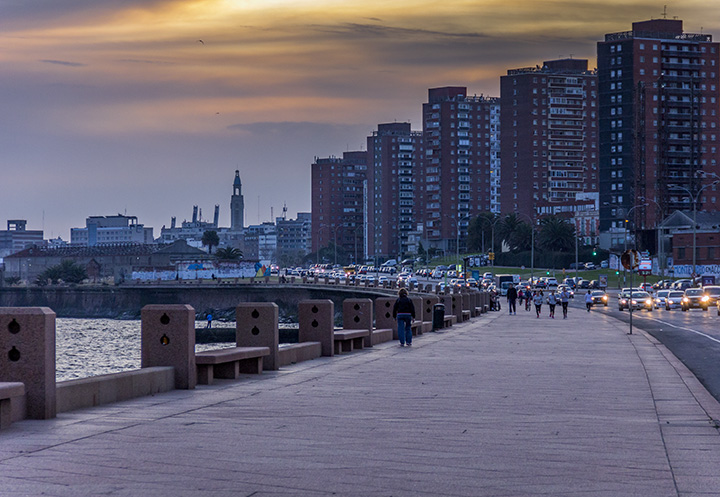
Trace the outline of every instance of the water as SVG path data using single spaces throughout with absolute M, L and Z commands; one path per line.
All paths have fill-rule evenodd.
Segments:
M 141 362 L 141 321 L 134 320 L 90 319 L 56 318 L 56 380 L 61 381 L 124 371 L 139 369 Z M 196 344 L 196 352 L 235 346 L 234 342 L 224 343 Z M 206 321 L 197 321 L 196 327 L 201 328 L 206 326 Z M 236 323 L 222 323 L 222 327 L 234 327 Z

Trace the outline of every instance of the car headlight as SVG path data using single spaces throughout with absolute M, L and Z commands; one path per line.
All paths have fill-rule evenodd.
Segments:
M 607 301 L 608 299 L 607 295 L 603 295 L 605 296 L 602 296 L 602 300 Z
M 706 295 L 701 298 L 702 303 L 703 302 L 707 302 L 711 299 L 708 298 L 710 297 Z
M 674 304 L 674 301 L 672 300 L 668 300 L 667 303 L 670 304 Z
M 632 305 L 637 305 L 637 301 L 636 300 L 632 300 Z
M 652 305 L 652 299 L 647 299 L 646 302 L 647 305 Z
M 689 299 L 687 297 L 683 297 L 682 300 L 682 302 L 687 303 L 689 302 Z

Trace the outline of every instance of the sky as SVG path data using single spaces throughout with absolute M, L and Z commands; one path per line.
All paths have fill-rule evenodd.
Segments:
M 429 87 L 466 86 L 469 94 L 499 96 L 499 79 L 508 69 L 532 66 L 555 58 L 587 58 L 594 68 L 596 44 L 607 33 L 631 30 L 631 22 L 662 17 L 665 4 L 668 18 L 683 19 L 685 32 L 720 34 L 720 0 L 629 1 L 607 0 L 445 0 L 385 1 L 299 0 L 0 0 L 0 229 L 5 229 L 5 219 L 27 219 L 29 229 L 44 229 L 46 237 L 69 239 L 71 227 L 84 227 L 86 216 L 126 214 L 155 229 L 156 238 L 175 215 L 179 223 L 192 217 L 192 207 L 197 204 L 208 221 L 216 204 L 220 204 L 220 226 L 229 226 L 229 204 L 235 170 L 240 170 L 246 207 L 245 224 L 269 221 L 287 205 L 289 217 L 311 210 L 310 167 L 316 157 L 341 156 L 345 150 L 364 150 L 366 138 L 381 122 L 411 122 L 413 129 L 422 130 L 421 111 Z

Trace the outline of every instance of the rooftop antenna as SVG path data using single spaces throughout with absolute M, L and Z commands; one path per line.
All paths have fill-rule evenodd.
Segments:
M 274 219 L 274 208 L 272 205 L 270 209 L 271 211 L 271 216 L 270 221 L 272 222 Z
M 282 213 L 282 219 L 285 220 L 287 219 L 287 207 L 285 201 L 283 206 Z
M 663 16 L 663 19 L 667 19 L 667 5 L 664 5 L 664 8 L 662 16 Z

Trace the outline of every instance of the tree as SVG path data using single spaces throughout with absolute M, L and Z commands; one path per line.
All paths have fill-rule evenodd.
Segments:
M 64 260 L 58 265 L 49 267 L 37 277 L 36 282 L 39 285 L 46 285 L 49 279 L 52 284 L 56 284 L 61 280 L 67 283 L 80 283 L 88 277 L 85 268 L 71 260 Z
M 540 222 L 540 229 L 538 235 L 538 246 L 544 250 L 556 252 L 565 252 L 574 250 L 575 242 L 575 229 L 573 225 L 564 219 L 554 215 L 551 215 L 543 218 Z
M 513 251 L 525 250 L 530 248 L 532 235 L 530 226 L 521 220 L 517 214 L 513 213 L 506 216 L 498 223 L 496 230 L 496 238 L 502 240 Z
M 497 219 L 496 215 L 490 212 L 484 212 L 471 219 L 468 229 L 468 237 L 467 242 L 468 250 L 471 251 L 485 250 L 491 246 L 493 224 Z
M 208 230 L 203 233 L 202 242 L 202 246 L 208 246 L 209 250 L 208 251 L 211 255 L 213 246 L 218 246 L 220 242 L 219 238 L 216 231 L 212 230 Z
M 223 248 L 219 248 L 216 252 L 215 256 L 219 259 L 224 260 L 242 260 L 244 257 L 243 253 L 239 249 L 230 247 L 225 247 Z

